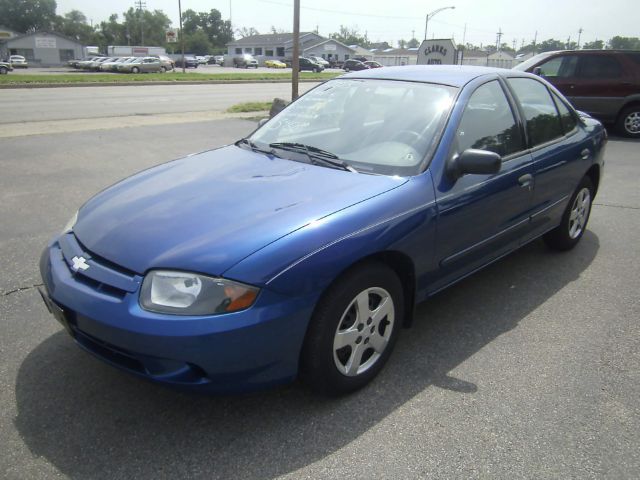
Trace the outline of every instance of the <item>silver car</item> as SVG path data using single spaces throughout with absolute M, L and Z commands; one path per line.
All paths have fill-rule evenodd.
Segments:
M 140 57 L 128 63 L 123 63 L 118 66 L 118 72 L 125 73 L 151 73 L 164 72 L 163 67 L 159 59 L 155 57 Z

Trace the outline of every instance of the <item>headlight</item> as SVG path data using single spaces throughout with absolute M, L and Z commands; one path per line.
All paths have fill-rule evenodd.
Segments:
M 148 273 L 143 282 L 140 297 L 140 304 L 144 309 L 155 312 L 183 315 L 207 315 L 227 313 L 242 310 L 251 306 L 255 301 L 259 292 L 258 288 L 225 279 L 210 277 L 193 273 L 173 271 L 157 270 Z
M 76 212 L 67 223 L 61 233 L 62 234 L 64 234 L 72 230 L 76 223 L 77 222 L 78 212 Z

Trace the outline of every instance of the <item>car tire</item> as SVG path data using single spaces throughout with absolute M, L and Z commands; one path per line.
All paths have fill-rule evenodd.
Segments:
M 0 75 L 1 73 L 3 75 L 8 74 L 8 69 L 5 67 L 0 67 Z
M 165 68 L 167 67 L 161 66 L 160 71 L 160 73 L 166 73 L 167 69 Z
M 543 236 L 544 241 L 550 248 L 560 251 L 566 251 L 575 247 L 582 237 L 586 229 L 594 196 L 594 187 L 590 178 L 585 175 L 573 194 L 562 217 L 560 225 Z
M 132 73 L 137 74 L 140 72 L 139 68 L 137 67 L 133 67 L 132 69 Z
M 620 133 L 625 136 L 632 138 L 640 138 L 640 104 L 636 104 L 628 107 L 623 110 L 619 116 L 617 126 Z
M 301 355 L 300 368 L 300 378 L 315 391 L 329 395 L 345 394 L 362 388 L 378 374 L 390 356 L 401 326 L 404 310 L 402 284 L 394 271 L 382 263 L 372 262 L 355 268 L 344 274 L 325 291 L 315 308 L 305 339 Z M 364 313 L 359 307 L 364 304 Z

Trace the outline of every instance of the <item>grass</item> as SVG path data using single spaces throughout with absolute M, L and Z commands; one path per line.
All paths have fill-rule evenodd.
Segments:
M 184 73 L 179 72 L 142 74 L 105 74 L 86 72 L 88 73 L 35 74 L 16 74 L 12 72 L 7 75 L 0 76 L 0 85 L 15 84 L 52 84 L 121 83 L 152 82 L 169 81 L 178 83 L 187 81 L 191 82 L 196 81 L 209 82 L 248 81 L 291 80 L 291 73 L 267 73 L 263 74 L 251 73 L 220 73 L 216 74 Z M 326 72 L 321 73 L 301 72 L 299 79 L 324 80 L 340 75 L 340 73 Z
M 253 112 L 257 112 L 269 110 L 271 108 L 272 102 L 246 102 L 242 103 L 236 104 L 227 109 L 228 114 L 229 113 Z

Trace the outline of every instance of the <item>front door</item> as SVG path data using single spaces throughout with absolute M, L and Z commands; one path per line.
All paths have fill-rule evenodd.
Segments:
M 480 85 L 470 97 L 456 132 L 456 139 L 450 155 L 457 155 L 469 148 L 493 151 L 502 157 L 501 169 L 497 174 L 487 175 L 466 174 L 452 182 L 444 176 L 436 186 L 436 199 L 439 213 L 437 230 L 436 257 L 438 264 L 437 278 L 432 281 L 432 290 L 437 290 L 509 251 L 517 245 L 520 237 L 528 232 L 529 224 L 529 215 L 534 187 L 532 158 L 525 146 L 521 126 L 507 98 L 504 88 L 497 79 Z

